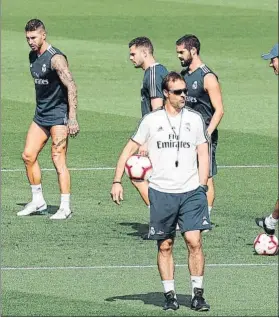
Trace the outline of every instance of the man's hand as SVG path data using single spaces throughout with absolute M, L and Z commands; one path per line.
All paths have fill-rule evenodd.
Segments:
M 110 192 L 113 201 L 117 204 L 119 205 L 121 200 L 122 202 L 123 200 L 123 188 L 121 184 L 122 183 L 114 183 L 112 186 L 111 190 L 111 194 Z
M 146 143 L 144 144 L 139 147 L 138 154 L 142 156 L 148 156 L 147 144 Z
M 71 137 L 76 137 L 80 130 L 79 127 L 79 125 L 76 119 L 69 119 L 68 122 L 67 126 L 68 128 L 68 133 L 70 136 Z

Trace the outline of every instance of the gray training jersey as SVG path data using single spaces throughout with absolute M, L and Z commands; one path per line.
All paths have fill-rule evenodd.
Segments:
M 217 79 L 218 79 L 215 73 L 209 68 L 204 64 L 191 73 L 188 72 L 188 69 L 183 70 L 181 73 L 185 80 L 187 85 L 188 93 L 186 97 L 187 102 L 186 105 L 193 109 L 201 114 L 207 127 L 209 125 L 213 115 L 214 115 L 215 111 L 214 107 L 212 105 L 210 98 L 208 94 L 204 88 L 204 78 L 207 74 L 211 73 L 215 75 Z M 218 138 L 217 128 L 212 135 L 212 141 L 217 140 Z
M 158 191 L 170 193 L 184 193 L 196 189 L 199 185 L 199 179 L 197 163 L 197 146 L 208 141 L 204 122 L 201 115 L 197 112 L 187 107 L 183 108 L 179 115 L 173 116 L 168 115 L 163 107 L 150 113 L 143 118 L 140 123 L 138 129 L 131 139 L 141 145 L 147 142 L 147 146 L 149 155 L 153 168 L 152 174 L 149 180 L 149 186 Z M 178 160 L 178 166 L 174 163 Z
M 145 70 L 144 75 L 141 91 L 141 106 L 142 116 L 146 115 L 152 111 L 151 100 L 153 98 L 162 98 L 163 100 L 164 96 L 162 90 L 162 82 L 164 78 L 168 73 L 167 69 L 162 65 L 158 63 L 155 63 Z
M 51 68 L 51 60 L 54 55 L 60 54 L 67 58 L 61 51 L 56 48 L 49 46 L 47 50 L 38 57 L 37 52 L 32 51 L 29 53 L 30 69 L 31 74 L 34 80 L 36 95 L 36 105 L 35 118 L 37 122 L 42 123 L 42 125 L 49 126 L 56 124 L 56 121 L 67 122 L 68 104 L 67 88 L 62 83 L 56 71 Z

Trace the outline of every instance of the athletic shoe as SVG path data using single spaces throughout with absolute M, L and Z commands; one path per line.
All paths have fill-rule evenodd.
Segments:
M 40 211 L 42 213 L 40 214 L 44 214 L 42 212 L 46 210 L 47 209 L 47 205 L 45 201 L 41 201 L 43 202 L 39 204 L 32 202 L 31 202 L 26 205 L 25 205 L 24 209 L 18 212 L 17 211 L 17 216 L 28 216 L 34 214 L 39 214 Z
M 258 226 L 264 229 L 265 233 L 268 235 L 274 235 L 275 233 L 275 229 L 271 229 L 267 227 L 265 221 L 265 217 L 261 217 L 263 218 L 256 218 L 255 221 Z
M 72 214 L 72 213 L 70 209 L 59 208 L 59 210 L 54 214 L 50 217 L 50 219 L 55 220 L 64 220 L 70 218 L 71 218 Z
M 176 227 L 176 231 L 180 231 L 180 229 L 178 223 L 177 223 Z
M 164 293 L 165 299 L 166 297 L 165 303 L 163 309 L 163 310 L 167 310 L 170 309 L 175 310 L 179 309 L 179 305 L 177 300 L 175 296 L 175 292 L 174 291 L 170 291 L 166 293 Z
M 197 311 L 209 311 L 210 309 L 210 305 L 206 303 L 205 299 L 203 297 L 203 289 L 201 288 L 194 288 L 194 296 L 191 303 L 191 309 Z

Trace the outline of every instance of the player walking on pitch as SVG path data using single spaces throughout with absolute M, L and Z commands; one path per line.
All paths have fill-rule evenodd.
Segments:
M 143 116 L 158 108 L 163 106 L 163 100 L 164 98 L 162 90 L 162 82 L 164 78 L 168 72 L 166 68 L 161 64 L 156 62 L 154 55 L 154 50 L 153 45 L 149 38 L 145 37 L 137 37 L 129 42 L 130 60 L 133 64 L 135 68 L 141 68 L 144 72 L 144 74 L 141 91 L 141 112 Z M 132 181 L 133 184 L 139 192 L 145 203 L 148 207 L 150 205 L 148 195 L 148 181 Z M 142 145 L 139 149 L 139 153 L 142 155 L 147 155 L 146 145 Z
M 174 269 L 173 248 L 177 223 L 187 246 L 188 252 L 188 266 L 191 277 L 192 291 L 191 309 L 199 311 L 207 311 L 210 307 L 203 297 L 204 255 L 202 249 L 202 240 L 201 231 L 210 229 L 210 225 L 206 195 L 209 167 L 208 140 L 204 122 L 200 114 L 185 106 L 187 89 L 185 81 L 179 73 L 171 72 L 164 79 L 162 85 L 165 98 L 165 105 L 157 110 L 148 114 L 142 119 L 136 132 L 124 148 L 118 161 L 111 191 L 111 197 L 118 205 L 123 198 L 123 190 L 121 182 L 126 160 L 143 145 L 147 143 L 149 155 L 153 169 L 149 182 L 150 216 L 150 226 L 149 233 L 150 239 L 157 241 L 158 248 L 157 261 L 159 271 L 164 289 L 165 301 L 164 309 L 178 310 L 179 306 L 176 296 L 174 278 Z
M 68 143 L 68 135 L 73 137 L 77 135 L 79 131 L 79 127 L 76 116 L 77 102 L 77 89 L 68 65 L 66 56 L 59 50 L 46 42 L 46 30 L 43 22 L 37 19 L 33 19 L 28 21 L 25 27 L 26 40 L 32 50 L 29 54 L 30 71 L 35 83 L 36 101 L 36 108 L 35 115 L 28 131 L 24 150 L 22 156 L 26 169 L 27 176 L 32 190 L 32 201 L 25 206 L 23 210 L 17 213 L 18 216 L 27 216 L 47 209 L 47 205 L 43 195 L 41 181 L 41 172 L 38 161 L 38 156 L 48 140 L 50 136 L 52 140 L 51 153 L 52 151 L 52 160 L 57 173 L 61 196 L 61 202 L 58 211 L 49 218 L 55 220 L 66 219 L 71 216 L 70 201 L 70 175 L 66 163 L 66 155 Z
M 186 82 L 188 90 L 188 96 L 186 96 L 186 105 L 197 111 L 202 115 L 206 125 L 207 131 L 210 137 L 209 149 L 210 159 L 210 170 L 208 182 L 208 190 L 207 195 L 209 214 L 211 213 L 215 198 L 215 190 L 213 178 L 217 173 L 217 169 L 216 158 L 215 158 L 218 140 L 218 132 L 217 128 L 224 114 L 224 110 L 220 85 L 216 74 L 207 66 L 203 62 L 200 57 L 200 40 L 194 35 L 185 35 L 176 41 L 176 52 L 181 64 L 185 69 L 181 72 Z
M 266 217 L 258 218 L 255 219 L 257 225 L 265 230 L 266 234 L 270 235 L 274 235 L 275 231 L 276 224 L 278 224 L 279 214 L 279 200 L 277 200 L 275 206 L 273 213 Z M 266 60 L 270 60 L 270 62 L 269 66 L 274 69 L 274 75 L 278 75 L 279 70 L 278 63 L 278 44 L 275 44 L 271 50 L 268 54 L 264 54 L 263 53 L 262 58 Z

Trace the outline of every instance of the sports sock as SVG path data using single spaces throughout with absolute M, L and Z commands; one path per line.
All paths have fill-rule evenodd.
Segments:
M 31 185 L 32 195 L 32 202 L 39 203 L 43 201 L 44 201 L 42 190 L 42 188 L 41 184 L 37 184 L 39 185 Z
M 272 216 L 272 214 L 270 215 L 269 216 L 265 218 L 265 223 L 267 227 L 267 228 L 271 229 L 275 229 L 276 224 L 278 223 L 278 219 L 274 219 Z
M 70 194 L 61 194 L 61 200 L 60 209 L 70 209 Z
M 192 293 L 192 299 L 194 296 L 194 288 L 203 288 L 203 276 L 191 276 Z
M 174 282 L 174 280 L 162 280 L 163 287 L 164 289 L 164 293 L 166 293 L 170 291 L 175 291 Z M 176 298 L 176 295 L 175 296 Z
M 210 218 L 212 207 L 213 206 L 208 206 L 208 210 L 209 216 Z

